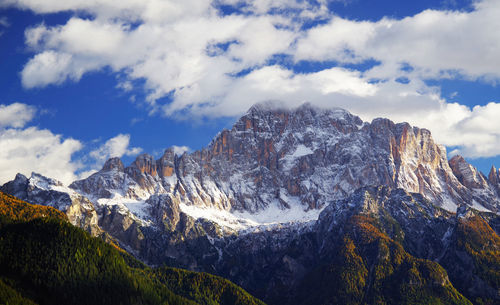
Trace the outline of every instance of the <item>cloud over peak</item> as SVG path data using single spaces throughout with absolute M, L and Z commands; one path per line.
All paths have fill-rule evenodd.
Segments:
M 96 168 L 102 166 L 106 160 L 113 157 L 132 156 L 137 155 L 141 153 L 142 149 L 137 147 L 129 148 L 130 139 L 130 135 L 126 134 L 120 134 L 108 140 L 102 145 L 98 148 L 92 151 L 88 154 L 97 161 Z
M 160 111 L 171 117 L 211 116 L 237 116 L 253 104 L 263 100 L 281 100 L 293 106 L 306 101 L 319 105 L 343 107 L 367 119 L 383 116 L 432 129 L 438 141 L 448 145 L 459 145 L 466 156 L 488 156 L 500 154 L 500 148 L 484 144 L 483 138 L 494 139 L 496 131 L 492 129 L 482 130 L 481 136 L 466 136 L 474 131 L 464 133 L 464 128 L 473 128 L 476 121 L 484 121 L 486 115 L 482 108 L 471 109 L 463 105 L 450 103 L 440 96 L 439 88 L 428 86 L 425 80 L 459 78 L 497 83 L 500 77 L 500 35 L 494 29 L 500 27 L 500 4 L 496 0 L 475 1 L 471 11 L 428 10 L 400 19 L 386 17 L 377 21 L 355 20 L 340 17 L 328 9 L 328 1 L 238 0 L 190 1 L 158 0 L 93 1 L 73 0 L 63 1 L 7 0 L 2 4 L 31 10 L 39 14 L 67 11 L 76 13 L 64 23 L 56 26 L 36 25 L 26 31 L 26 44 L 36 53 L 26 64 L 21 75 L 25 88 L 41 87 L 79 80 L 87 73 L 107 68 L 120 75 L 120 82 L 127 84 L 137 80 L 143 80 L 146 101 L 152 113 Z M 313 63 L 317 68 L 313 70 L 301 69 L 302 63 Z M 360 69 L 368 60 L 377 63 Z M 493 103 L 483 107 L 493 109 L 497 104 Z M 92 16 L 83 18 L 79 11 Z

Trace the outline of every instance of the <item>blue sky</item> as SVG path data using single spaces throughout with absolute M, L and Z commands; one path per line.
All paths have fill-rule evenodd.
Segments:
M 493 163 L 499 166 L 500 140 L 500 90 L 497 84 L 500 74 L 500 39 L 498 32 L 500 5 L 491 0 L 477 1 L 454 0 L 440 1 L 394 1 L 260 0 L 249 2 L 237 0 L 200 1 L 138 0 L 117 1 L 49 0 L 1 0 L 0 5 L 0 128 L 1 183 L 11 179 L 18 170 L 26 174 L 37 171 L 67 182 L 100 168 L 106 158 L 117 155 L 129 164 L 139 152 L 146 152 L 159 157 L 165 148 L 176 145 L 179 150 L 203 148 L 222 128 L 227 128 L 254 103 L 266 100 L 281 100 L 293 107 L 307 101 L 320 106 L 345 108 L 367 120 L 382 116 L 430 129 L 437 141 L 446 145 L 449 152 L 460 153 L 486 174 Z

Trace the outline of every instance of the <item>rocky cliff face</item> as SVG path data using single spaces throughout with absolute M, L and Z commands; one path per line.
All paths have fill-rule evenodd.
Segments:
M 158 161 L 146 154 L 140 156 L 126 169 L 119 159 L 110 159 L 101 171 L 84 180 L 74 182 L 70 187 L 96 200 L 100 198 L 111 198 L 116 194 L 127 198 L 145 200 L 155 194 L 165 194 L 173 200 L 192 206 L 213 208 L 232 212 L 237 211 L 254 213 L 273 207 L 286 209 L 296 205 L 306 211 L 320 209 L 333 200 L 344 198 L 360 187 L 372 185 L 384 185 L 422 194 L 428 199 L 450 211 L 455 211 L 457 206 L 470 204 L 474 199 L 477 206 L 497 211 L 498 201 L 496 194 L 491 192 L 486 196 L 479 196 L 471 189 L 494 189 L 478 172 L 464 160 L 453 159 L 448 163 L 445 148 L 434 142 L 429 131 L 411 126 L 405 123 L 396 124 L 386 119 L 377 119 L 370 123 L 364 123 L 357 117 L 341 109 L 325 110 L 316 108 L 306 104 L 294 110 L 273 109 L 261 104 L 252 107 L 247 114 L 238 120 L 231 130 L 223 130 L 207 148 L 177 157 L 170 148 Z
M 338 289 L 347 283 L 345 271 L 349 273 L 355 285 L 361 285 L 354 295 L 360 299 L 359 303 L 373 303 L 382 288 L 394 293 L 398 300 L 388 301 L 387 295 L 383 297 L 388 303 L 399 304 L 404 296 L 396 291 L 409 282 L 411 287 L 430 285 L 422 290 L 453 285 L 463 294 L 474 301 L 478 297 L 499 301 L 500 295 L 496 289 L 499 278 L 495 273 L 500 267 L 500 238 L 485 220 L 498 221 L 498 215 L 478 211 L 466 206 L 457 214 L 438 207 L 421 195 L 387 187 L 365 187 L 357 190 L 347 198 L 337 200 L 324 209 L 316 222 L 306 225 L 268 228 L 262 231 L 223 239 L 221 258 L 214 265 L 215 272 L 232 279 L 272 304 L 318 304 L 331 302 L 336 298 L 342 298 L 349 289 Z M 413 279 L 406 278 L 404 269 L 423 264 L 429 268 L 436 268 L 438 262 L 447 272 L 432 273 L 442 279 L 434 284 L 427 282 L 426 275 L 428 271 L 418 272 Z M 351 251 L 349 255 L 358 258 L 357 266 L 346 262 L 346 251 Z M 400 259 L 408 260 L 402 265 Z
M 386 119 L 376 119 L 368 123 L 342 109 L 320 109 L 307 104 L 291 111 L 262 104 L 254 106 L 229 129 L 221 131 L 205 149 L 177 156 L 173 149 L 167 149 L 160 160 L 144 153 L 126 168 L 118 157 L 108 160 L 100 171 L 65 188 L 55 181 L 35 174 L 29 179 L 21 175 L 3 186 L 2 190 L 28 201 L 47 204 L 65 211 L 74 223 L 90 230 L 103 230 L 119 241 L 122 247 L 150 264 L 168 264 L 223 275 L 272 303 L 284 295 L 290 295 L 289 304 L 294 302 L 292 291 L 301 291 L 303 281 L 313 269 L 333 264 L 347 238 L 357 247 L 371 249 L 372 244 L 358 239 L 359 228 L 374 226 L 384 247 L 393 247 L 396 242 L 404 247 L 402 254 L 409 262 L 416 258 L 444 263 L 454 286 L 461 271 L 471 275 L 464 285 L 480 285 L 486 277 L 472 267 L 462 270 L 452 268 L 453 257 L 463 252 L 453 240 L 462 216 L 472 209 L 495 230 L 500 227 L 500 220 L 497 216 L 500 208 L 500 173 L 494 167 L 487 178 L 459 156 L 448 161 L 445 147 L 435 143 L 429 131 L 402 123 L 396 124 Z M 480 295 L 497 300 L 492 282 Z M 373 252 L 359 253 L 361 259 L 374 260 Z M 373 277 L 370 265 L 366 265 L 368 279 Z M 366 286 L 371 298 L 379 293 Z M 438 284 L 447 288 L 447 278 Z M 394 268 L 403 268 L 396 262 Z M 477 296 L 472 290 L 468 295 Z
M 98 215 L 91 201 L 73 190 L 63 186 L 62 183 L 54 179 L 48 178 L 38 174 L 34 173 L 28 178 L 21 174 L 16 175 L 15 179 L 3 185 L 0 190 L 6 193 L 8 193 L 28 202 L 38 203 L 53 207 L 64 212 L 72 224 L 84 229 L 95 236 L 102 234 L 102 230 L 98 227 Z

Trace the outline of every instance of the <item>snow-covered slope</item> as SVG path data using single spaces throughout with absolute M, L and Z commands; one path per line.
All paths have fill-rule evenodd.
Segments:
M 406 123 L 396 124 L 386 119 L 376 119 L 368 123 L 342 109 L 320 109 L 307 104 L 292 110 L 281 109 L 259 104 L 254 106 L 229 129 L 221 131 L 206 148 L 189 154 L 177 155 L 169 148 L 158 161 L 146 154 L 140 156 L 127 168 L 116 158 L 110 159 L 100 171 L 86 179 L 74 182 L 70 187 L 91 199 L 94 204 L 99 206 L 100 202 L 117 203 L 121 200 L 143 202 L 152 195 L 161 194 L 178 203 L 186 214 L 196 218 L 201 216 L 237 230 L 264 224 L 316 219 L 319 211 L 334 200 L 345 198 L 362 186 L 383 185 L 421 194 L 435 204 L 451 211 L 456 211 L 457 206 L 469 204 L 484 210 L 498 211 L 499 201 L 493 187 L 476 172 L 469 171 L 460 176 L 449 166 L 445 148 L 435 143 L 428 130 L 413 127 Z M 480 180 L 481 191 L 463 179 L 464 175 Z M 134 208 L 143 219 L 145 206 L 141 209 Z M 464 168 L 474 168 L 468 164 Z
M 221 274 L 250 289 L 263 289 L 256 293 L 261 296 L 295 285 L 307 269 L 319 266 L 325 258 L 334 257 L 343 228 L 349 218 L 358 215 L 367 215 L 384 220 L 388 235 L 393 239 L 405 237 L 405 249 L 418 257 L 438 260 L 445 255 L 458 219 L 472 210 L 491 220 L 490 226 L 500 228 L 500 172 L 493 167 L 487 178 L 459 156 L 448 161 L 445 148 L 433 141 L 430 131 L 381 118 L 366 122 L 342 109 L 320 109 L 307 104 L 290 110 L 264 104 L 254 106 L 228 130 L 223 130 L 202 150 L 178 155 L 170 147 L 158 161 L 148 154 L 141 155 L 127 168 L 119 158 L 110 158 L 100 171 L 67 187 L 55 180 L 34 174 L 29 178 L 19 175 L 12 181 L 2 186 L 1 190 L 33 203 L 50 205 L 66 212 L 72 222 L 96 235 L 104 231 L 118 241 L 123 248 L 150 264 L 169 264 L 191 269 Z
M 11 194 L 23 200 L 33 203 L 51 206 L 65 212 L 71 223 L 84 229 L 94 235 L 100 235 L 102 232 L 98 225 L 98 215 L 91 201 L 74 190 L 65 186 L 60 182 L 54 179 L 48 178 L 36 173 L 32 173 L 31 177 L 28 178 L 21 174 L 17 174 L 14 180 L 3 185 L 0 189 L 4 192 Z
M 83 180 L 75 181 L 67 189 L 56 181 L 35 174 L 29 179 L 21 175 L 2 188 L 26 200 L 54 206 L 67 212 L 75 201 L 83 202 L 82 207 L 91 213 L 75 213 L 75 224 L 81 222 L 80 218 L 90 214 L 92 224 L 96 223 L 94 213 L 99 214 L 99 224 L 125 244 L 132 240 L 136 251 L 141 251 L 141 243 L 149 238 L 143 231 L 163 232 L 173 230 L 181 223 L 184 229 L 197 231 L 195 223 L 211 222 L 221 229 L 214 235 L 252 232 L 266 226 L 305 223 L 316 220 L 320 212 L 331 203 L 346 198 L 359 188 L 379 185 L 420 194 L 434 204 L 454 213 L 461 206 L 471 206 L 477 210 L 498 212 L 500 206 L 498 197 L 500 181 L 497 170 L 493 170 L 488 179 L 459 156 L 448 162 L 445 148 L 434 142 L 429 131 L 381 118 L 366 122 L 342 109 L 321 109 L 308 104 L 289 110 L 266 104 L 256 104 L 229 129 L 221 131 L 206 148 L 192 153 L 177 154 L 169 148 L 158 161 L 148 154 L 140 155 L 130 166 L 125 167 L 119 158 L 110 158 L 100 171 Z

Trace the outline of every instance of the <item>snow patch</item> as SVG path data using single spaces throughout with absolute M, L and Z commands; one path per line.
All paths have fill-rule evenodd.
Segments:
M 149 206 L 146 202 L 142 201 L 129 201 L 123 203 L 129 210 L 129 211 L 142 220 L 149 220 L 148 206 Z
M 450 238 L 453 232 L 453 228 L 451 227 L 449 227 L 443 236 L 441 240 L 444 242 Z
M 182 202 L 179 206 L 182 212 L 196 219 L 203 218 L 214 222 L 222 226 L 231 228 L 237 230 L 245 229 L 254 226 L 259 225 L 246 219 L 240 218 L 227 211 L 209 207 L 200 207 L 192 205 L 187 205 Z
M 284 170 L 286 171 L 290 170 L 294 163 L 297 159 L 304 156 L 313 154 L 313 151 L 309 148 L 302 144 L 301 144 L 299 145 L 298 145 L 294 152 L 283 157 L 284 165 Z
M 298 145 L 295 151 L 292 155 L 289 156 L 289 158 L 294 159 L 304 156 L 308 155 L 313 154 L 313 151 L 309 148 L 304 145 L 300 144 L 302 145 Z
M 455 213 L 457 212 L 457 205 L 451 198 L 447 196 L 443 196 L 443 199 L 441 207 L 442 208 L 450 212 Z
M 280 208 L 277 202 L 272 202 L 267 208 L 256 213 L 244 212 L 231 212 L 209 207 L 202 207 L 181 203 L 179 206 L 182 212 L 196 219 L 203 218 L 214 222 L 222 226 L 230 228 L 237 231 L 247 230 L 252 231 L 258 228 L 293 223 L 304 223 L 317 220 L 322 209 L 305 211 L 303 207 L 290 200 L 291 208 Z
M 97 199 L 97 204 L 100 206 L 119 206 L 119 211 L 124 214 L 128 212 L 137 220 L 141 221 L 142 225 L 149 226 L 153 224 L 148 210 L 149 206 L 145 201 L 137 200 L 130 198 L 124 197 L 117 193 L 115 193 L 111 199 L 103 198 Z
M 267 208 L 257 213 L 241 212 L 235 212 L 234 215 L 240 218 L 248 220 L 261 226 L 266 226 L 279 224 L 284 223 L 303 223 L 317 220 L 322 209 L 317 209 L 313 210 L 305 211 L 303 207 L 296 204 L 291 204 L 289 208 L 281 208 L 276 204 L 272 204 Z
M 484 212 L 490 212 L 492 211 L 486 208 L 475 200 L 472 200 L 472 205 L 471 207 L 479 211 Z

